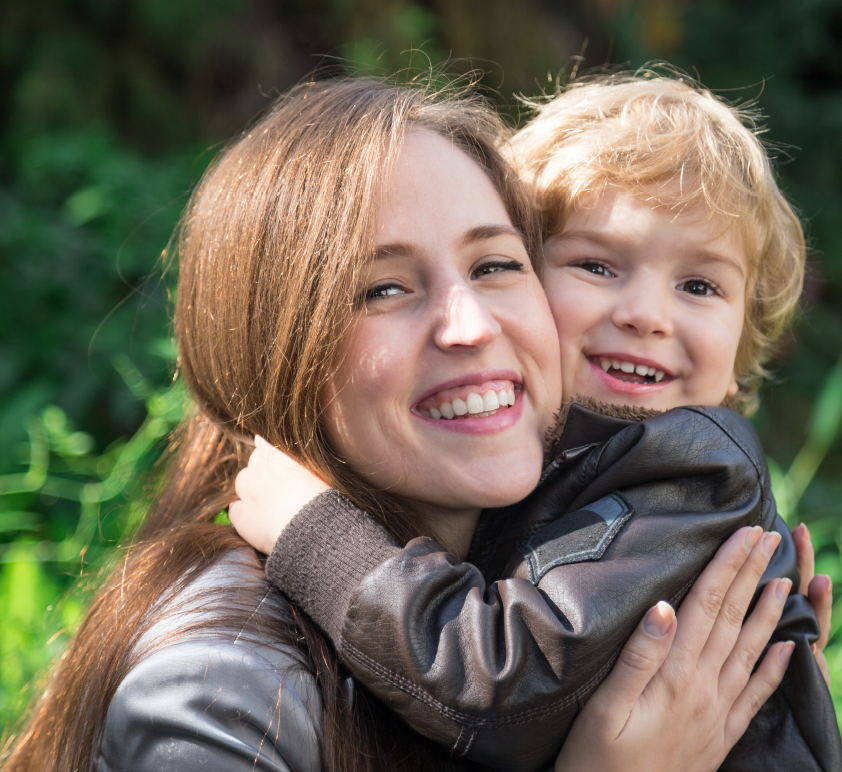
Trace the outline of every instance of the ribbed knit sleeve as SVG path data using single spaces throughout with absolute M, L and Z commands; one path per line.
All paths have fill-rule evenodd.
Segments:
M 305 506 L 284 529 L 273 548 L 266 565 L 266 573 L 269 580 L 316 622 L 334 642 L 338 642 L 351 597 L 365 575 L 377 566 L 400 552 L 400 547 L 384 527 L 335 490 L 331 489 L 322 493 Z

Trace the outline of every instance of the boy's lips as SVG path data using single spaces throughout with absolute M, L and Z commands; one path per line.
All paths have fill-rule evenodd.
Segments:
M 587 355 L 586 359 L 598 380 L 613 391 L 630 395 L 642 395 L 659 391 L 677 377 L 654 360 L 623 354 L 610 354 Z

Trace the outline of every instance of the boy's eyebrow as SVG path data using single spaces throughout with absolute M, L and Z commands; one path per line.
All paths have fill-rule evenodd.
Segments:
M 404 243 L 397 242 L 388 244 L 375 246 L 375 260 L 393 257 L 409 257 L 414 251 L 412 246 Z
M 702 263 L 717 263 L 724 264 L 737 272 L 744 280 L 746 276 L 746 271 L 740 261 L 723 253 L 706 250 L 702 248 L 693 251 L 693 258 Z M 611 238 L 603 238 L 600 234 L 580 231 L 561 234 L 550 237 L 557 241 L 578 240 L 589 241 L 602 246 L 610 246 Z
M 508 224 L 484 224 L 473 227 L 464 232 L 459 240 L 459 246 L 468 246 L 473 243 L 480 241 L 492 239 L 501 236 L 512 236 L 524 243 L 525 239 L 523 232 Z M 412 245 L 400 242 L 378 245 L 375 249 L 375 259 L 379 259 L 410 256 L 415 250 Z
M 717 263 L 724 264 L 737 272 L 744 280 L 746 277 L 746 271 L 739 261 L 728 255 L 722 253 L 709 251 L 702 249 L 696 252 L 694 256 L 700 263 Z

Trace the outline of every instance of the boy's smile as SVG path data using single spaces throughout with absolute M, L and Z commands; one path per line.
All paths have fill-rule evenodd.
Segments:
M 559 334 L 564 399 L 583 393 L 606 402 L 638 405 L 663 410 L 682 405 L 717 405 L 737 390 L 734 367 L 744 322 L 747 260 L 736 229 L 729 229 L 726 218 L 694 210 L 679 212 L 652 206 L 627 192 L 610 188 L 589 206 L 580 206 L 569 215 L 562 233 L 549 239 L 545 246 L 547 264 L 545 287 Z

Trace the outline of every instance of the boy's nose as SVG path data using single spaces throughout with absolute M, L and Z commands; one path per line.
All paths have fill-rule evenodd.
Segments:
M 613 323 L 618 327 L 641 337 L 652 335 L 667 337 L 673 334 L 673 324 L 669 299 L 660 294 L 651 292 L 643 293 L 635 291 L 631 289 L 622 294 L 612 316 Z
M 443 300 L 440 310 L 440 317 L 434 332 L 435 341 L 438 348 L 447 349 L 456 346 L 482 347 L 494 340 L 501 331 L 500 325 L 480 298 L 467 287 L 454 287 L 449 289 Z

